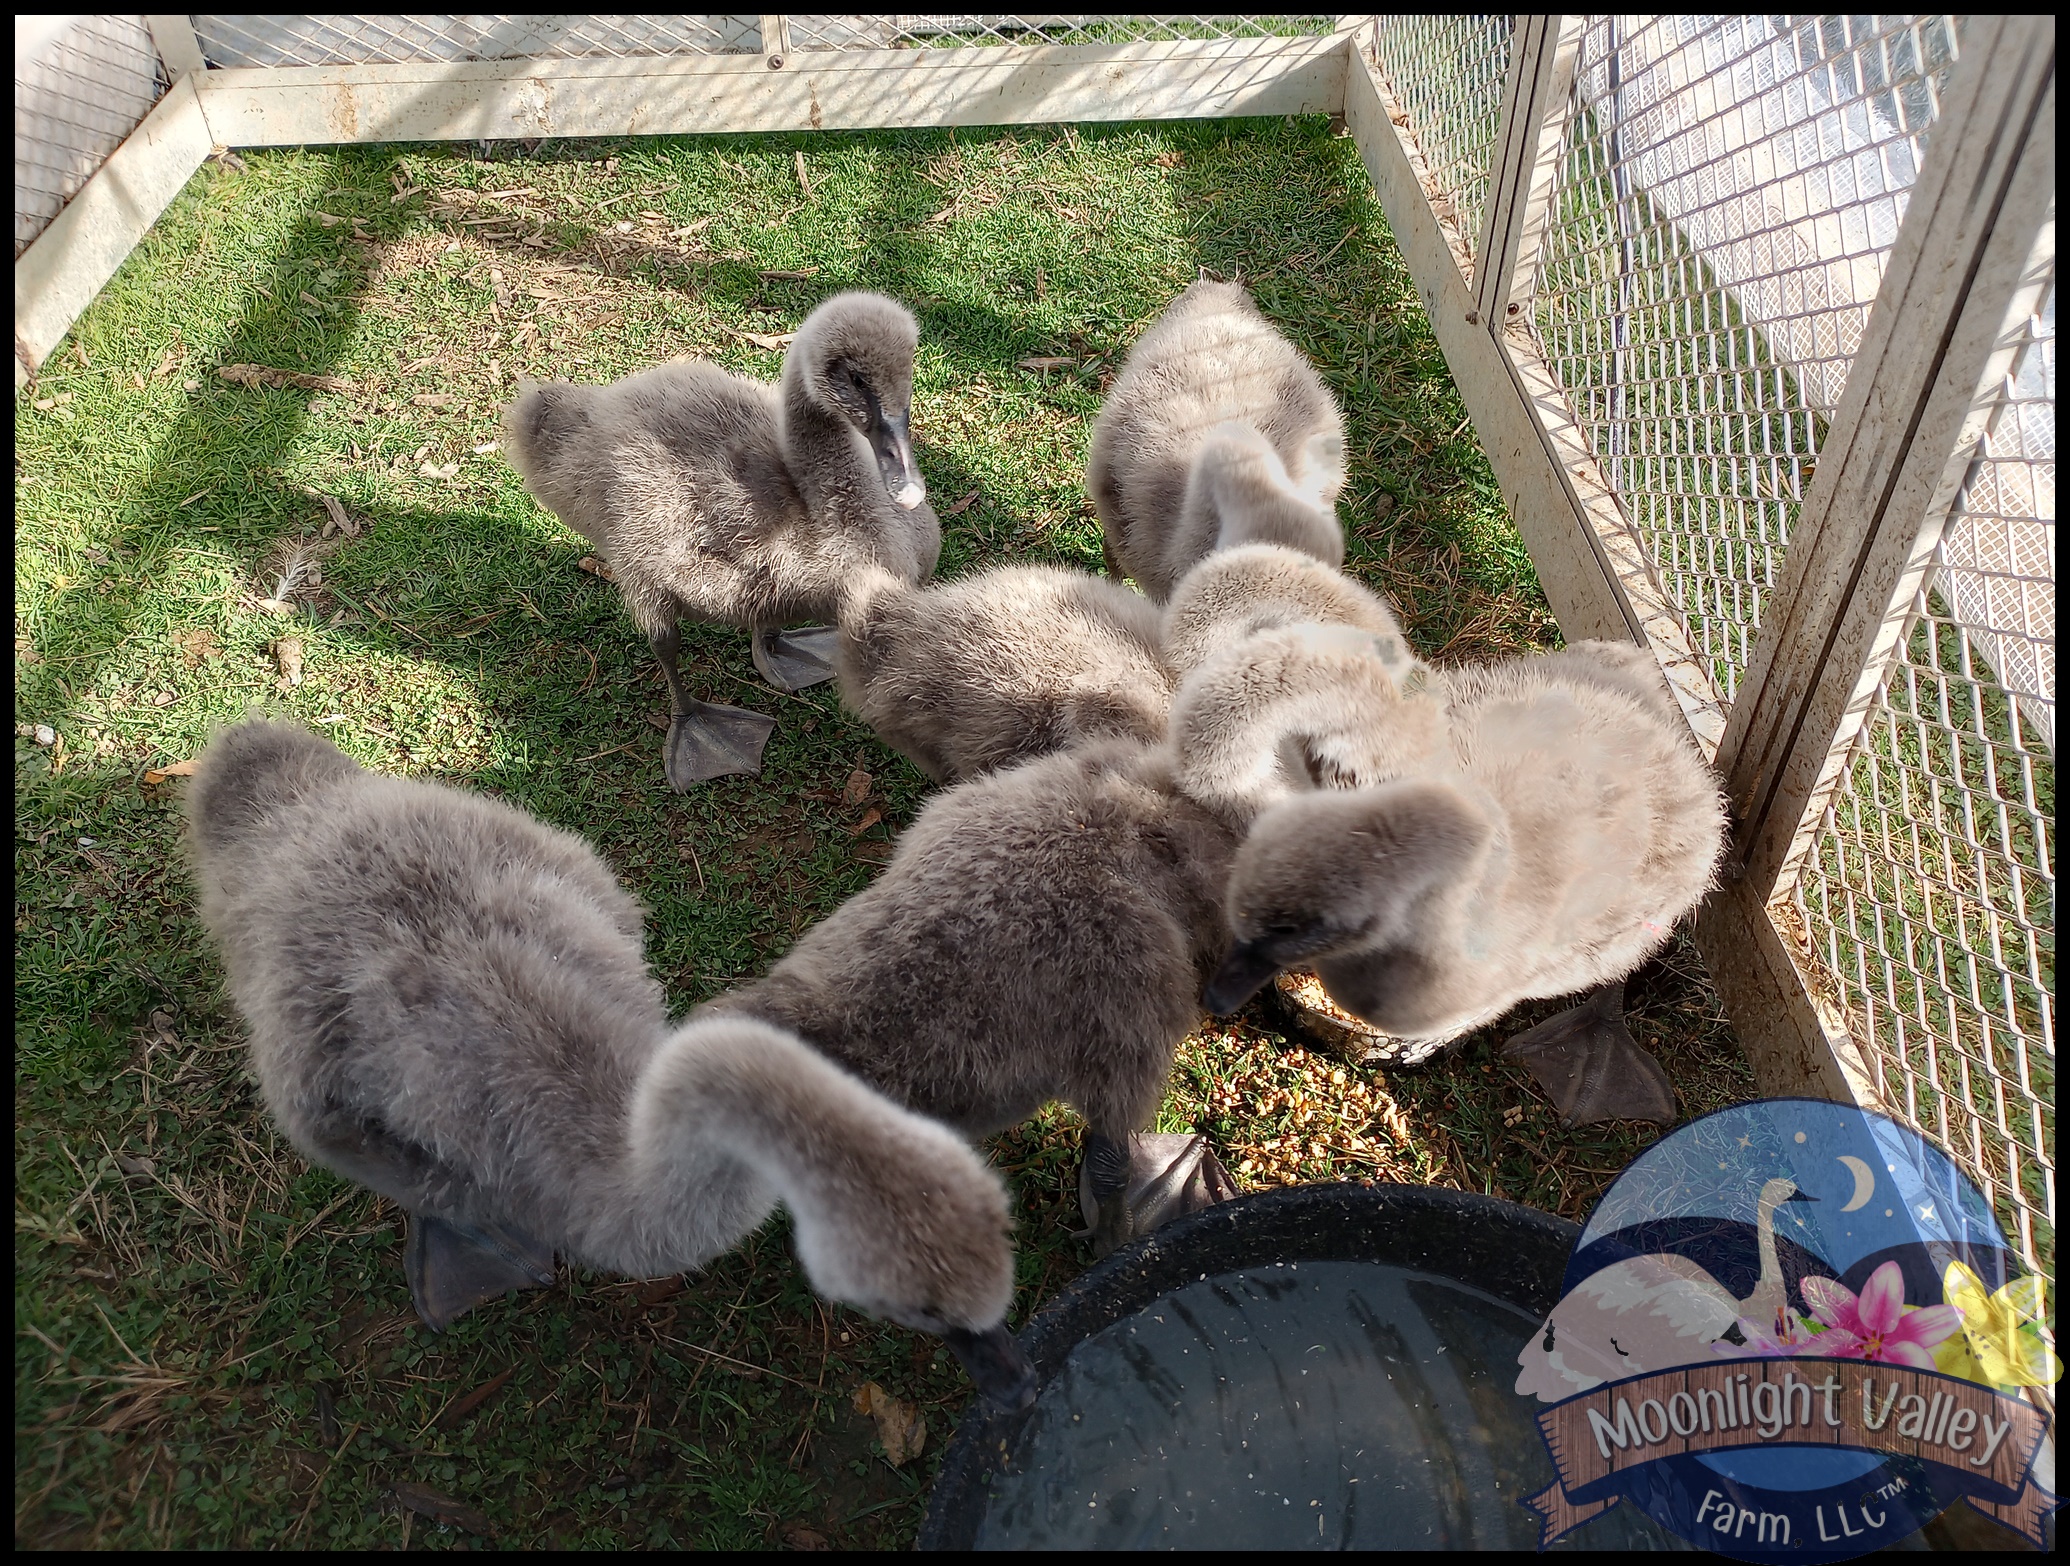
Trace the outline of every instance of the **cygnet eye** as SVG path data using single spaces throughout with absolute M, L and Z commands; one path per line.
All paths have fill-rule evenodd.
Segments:
M 859 390 L 865 388 L 866 384 L 865 378 L 859 370 L 851 366 L 847 371 L 848 378 L 851 384 Z

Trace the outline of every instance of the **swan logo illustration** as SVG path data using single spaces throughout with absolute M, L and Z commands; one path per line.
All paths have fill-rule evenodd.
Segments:
M 1617 1504 L 1635 1507 L 1684 1540 L 1742 1561 L 1841 1561 L 1902 1540 L 1958 1501 L 2044 1547 L 2044 1523 L 2057 1507 L 2046 1450 L 2052 1402 L 2030 1394 L 2060 1376 L 2043 1282 L 2007 1243 L 1988 1203 L 1950 1158 L 1908 1126 L 1872 1112 L 1811 1099 L 1776 1099 L 1732 1107 L 1678 1127 L 1631 1164 L 1605 1193 L 1574 1246 L 1559 1300 L 1517 1354 L 1516 1394 L 1534 1400 L 1556 1482 L 1522 1502 L 1542 1519 L 1541 1549 Z

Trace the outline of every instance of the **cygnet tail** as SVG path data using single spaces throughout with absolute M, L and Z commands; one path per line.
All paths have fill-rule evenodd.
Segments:
M 587 430 L 590 422 L 586 402 L 596 389 L 559 382 L 523 382 L 519 395 L 504 411 L 505 451 L 510 461 L 529 480 L 537 482 L 542 474 L 550 473 L 566 451 L 569 442 Z
M 924 1330 L 990 1331 L 1002 1324 L 1014 1286 L 1007 1200 L 1003 1184 L 971 1147 L 944 1125 L 900 1107 L 792 1034 L 759 1020 L 720 1011 L 706 1014 L 676 1033 L 642 1087 L 634 1127 L 635 1143 L 660 1152 L 674 1140 L 686 1151 L 720 1152 L 748 1168 L 781 1198 L 794 1217 L 798 1256 L 816 1292 Z
M 359 774 L 362 769 L 332 744 L 293 724 L 254 719 L 221 731 L 201 754 L 185 806 L 191 842 L 201 854 L 229 847 L 265 825 L 272 813 Z

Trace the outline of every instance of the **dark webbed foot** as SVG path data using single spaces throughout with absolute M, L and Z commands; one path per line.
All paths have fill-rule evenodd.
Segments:
M 554 1280 L 553 1249 L 519 1231 L 492 1225 L 475 1226 L 412 1213 L 404 1267 L 418 1314 L 436 1332 L 473 1308 L 515 1290 L 550 1286 Z
M 690 711 L 674 714 L 665 743 L 664 768 L 669 785 L 677 792 L 687 792 L 694 783 L 722 776 L 759 774 L 763 750 L 776 722 L 766 714 L 726 706 L 692 702 Z
M 1104 1256 L 1133 1237 L 1150 1232 L 1168 1222 L 1238 1195 L 1235 1183 L 1201 1134 L 1132 1133 L 1126 1153 L 1106 1138 L 1090 1138 L 1080 1185 L 1081 1202 L 1097 1254 Z M 1117 1187 L 1112 1164 L 1125 1155 L 1123 1182 Z
M 787 631 L 766 629 L 755 632 L 751 644 L 753 660 L 765 680 L 781 691 L 794 692 L 832 678 L 839 631 L 830 625 Z
M 1510 1039 L 1503 1053 L 1522 1061 L 1570 1126 L 1615 1119 L 1646 1119 L 1665 1127 L 1676 1119 L 1675 1094 L 1661 1065 L 1636 1042 L 1623 1021 L 1623 985 L 1604 986 L 1587 1000 Z

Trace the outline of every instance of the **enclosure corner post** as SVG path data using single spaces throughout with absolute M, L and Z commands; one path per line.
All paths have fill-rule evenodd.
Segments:
M 192 25 L 192 17 L 185 15 L 146 15 L 143 19 L 165 68 L 169 80 L 176 81 L 189 72 L 207 70 L 206 61 Z
M 193 72 L 176 81 L 160 102 L 19 258 L 15 267 L 15 326 L 18 383 L 35 372 L 212 150 L 213 142 Z
M 1480 314 L 1493 332 L 1524 312 L 1531 292 L 1557 172 L 1567 106 L 1586 18 L 1572 14 L 1519 18 L 1494 166 L 1486 224 L 1476 254 L 1480 259 L 1475 280 Z
M 1751 664 L 1734 704 L 1719 757 L 1735 819 L 1733 861 L 1749 893 L 1765 903 L 1787 892 L 1894 653 L 1985 414 L 1979 391 L 2004 374 L 2016 346 L 2003 331 L 2009 314 L 2038 292 L 2029 262 L 2052 209 L 2055 184 L 2054 21 L 2047 17 L 1974 17 L 1826 443 Z
M 1566 636 L 1643 640 L 1642 632 L 1559 452 L 1545 434 L 1543 413 L 1532 406 L 1532 389 L 1520 380 L 1500 340 L 1482 325 L 1452 240 L 1430 205 L 1425 172 L 1402 113 L 1376 66 L 1360 53 L 1346 58 L 1345 114 L 1382 206 L 1499 486 L 1503 501 L 1533 558 L 1548 603 Z

